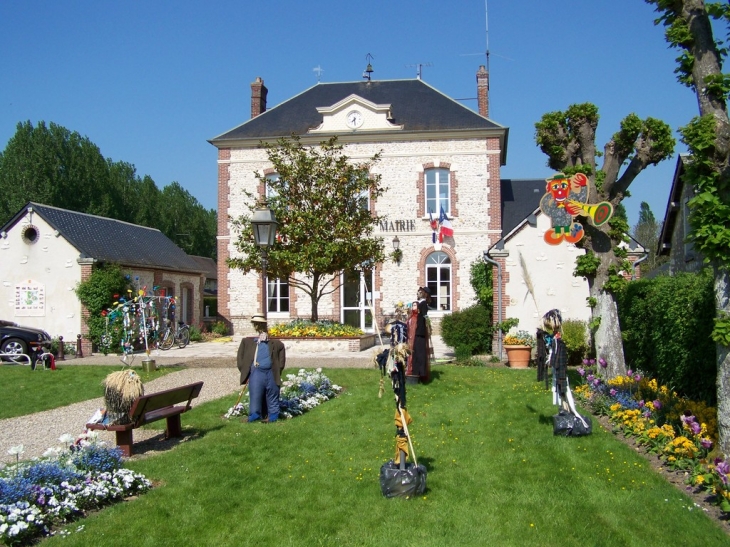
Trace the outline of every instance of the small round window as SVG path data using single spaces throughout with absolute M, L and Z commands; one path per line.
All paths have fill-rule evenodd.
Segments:
M 22 231 L 22 238 L 25 243 L 32 244 L 36 242 L 39 238 L 39 233 L 38 228 L 32 225 L 27 225 Z

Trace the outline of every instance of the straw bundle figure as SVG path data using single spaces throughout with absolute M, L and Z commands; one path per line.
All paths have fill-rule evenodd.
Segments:
M 104 396 L 107 414 L 110 423 L 115 424 L 122 424 L 129 423 L 129 412 L 135 399 L 144 395 L 144 388 L 140 378 L 133 370 L 123 370 L 109 374 L 102 383 L 104 387 Z

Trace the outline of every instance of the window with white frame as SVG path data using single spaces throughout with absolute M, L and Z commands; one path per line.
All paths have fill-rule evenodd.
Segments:
M 451 259 L 446 253 L 439 251 L 431 253 L 427 258 L 425 264 L 426 284 L 431 293 L 431 308 L 441 311 L 447 311 L 452 309 L 452 299 L 453 291 L 452 282 Z
M 450 170 L 443 168 L 434 168 L 432 169 L 427 169 L 424 174 L 425 182 L 425 215 L 432 213 L 435 218 L 439 216 L 442 206 L 445 214 L 450 215 Z
M 289 302 L 289 288 L 288 279 L 284 278 L 285 279 L 267 279 L 267 311 L 273 313 L 286 313 L 290 311 Z

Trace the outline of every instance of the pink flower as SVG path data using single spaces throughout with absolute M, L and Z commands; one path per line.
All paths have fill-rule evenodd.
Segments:
M 637 373 L 637 374 L 634 375 L 634 380 L 638 382 L 642 379 L 641 375 Z
M 609 392 L 611 396 L 616 396 L 617 392 L 616 390 L 612 388 Z
M 627 376 L 629 376 L 629 377 L 633 376 L 633 372 L 632 369 L 629 369 L 627 372 Z

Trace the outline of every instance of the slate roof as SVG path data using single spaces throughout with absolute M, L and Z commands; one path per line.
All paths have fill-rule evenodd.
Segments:
M 397 133 L 466 130 L 502 130 L 506 142 L 508 129 L 482 116 L 433 88 L 421 80 L 399 80 L 334 83 L 320 83 L 209 141 L 216 146 L 226 146 L 227 141 L 252 139 L 257 140 L 288 137 L 292 134 L 305 135 L 309 129 L 320 126 L 324 116 L 318 112 L 316 108 L 330 106 L 353 94 L 377 104 L 390 104 L 394 123 L 405 127 Z M 507 149 L 505 141 L 503 151 Z
M 126 222 L 29 202 L 1 229 L 7 231 L 25 216 L 28 207 L 33 207 L 33 215 L 38 215 L 55 229 L 72 245 L 79 250 L 81 258 L 92 258 L 102 262 L 111 262 L 126 266 L 158 268 L 188 272 L 200 273 L 204 270 L 196 262 L 159 230 L 132 224 Z
M 539 208 L 539 203 L 545 192 L 546 183 L 544 179 L 504 179 L 500 180 L 501 188 L 501 204 L 502 234 L 504 238 Z
M 212 280 L 217 280 L 217 263 L 212 258 L 194 255 L 187 255 L 196 263 L 207 279 Z

